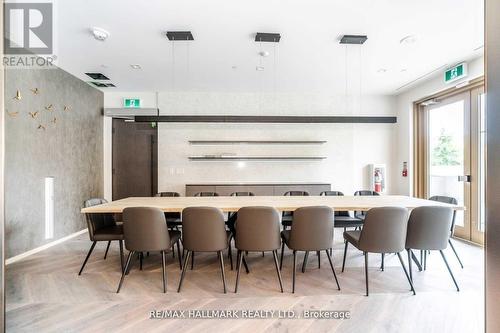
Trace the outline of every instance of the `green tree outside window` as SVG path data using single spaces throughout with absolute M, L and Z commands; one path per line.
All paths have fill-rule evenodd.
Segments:
M 441 129 L 441 134 L 438 139 L 438 144 L 434 148 L 432 152 L 432 166 L 455 166 L 460 164 L 459 152 L 453 141 L 453 137 L 451 135 L 447 135 L 444 128 Z

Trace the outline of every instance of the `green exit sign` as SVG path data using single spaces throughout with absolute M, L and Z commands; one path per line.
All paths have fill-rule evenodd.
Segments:
M 140 108 L 141 106 L 141 100 L 137 98 L 124 98 L 124 107 L 127 108 Z
M 467 63 L 461 63 L 451 68 L 450 68 L 445 71 L 444 79 L 445 83 L 448 83 L 456 81 L 467 76 Z

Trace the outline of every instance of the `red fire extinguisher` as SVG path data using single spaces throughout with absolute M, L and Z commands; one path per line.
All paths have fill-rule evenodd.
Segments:
M 403 177 L 407 177 L 408 175 L 407 162 L 403 162 L 403 166 L 402 175 Z
M 382 176 L 380 170 L 375 170 L 374 179 L 374 191 L 378 193 L 382 192 Z

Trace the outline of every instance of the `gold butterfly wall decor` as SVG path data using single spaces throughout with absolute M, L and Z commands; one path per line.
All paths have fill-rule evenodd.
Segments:
M 12 98 L 16 100 L 21 100 L 22 98 L 20 90 L 17 90 L 16 94 L 17 95 Z
M 51 122 L 54 124 L 56 124 L 57 120 L 57 119 L 55 116 Z
M 44 130 L 45 132 L 45 128 L 46 129 L 44 125 L 40 124 L 39 125 L 37 128 L 39 130 Z
M 53 111 L 53 105 L 51 104 L 47 106 L 46 105 L 45 110 L 49 111 Z
M 69 106 L 64 105 L 64 106 L 63 110 L 66 111 L 70 111 L 71 109 L 71 107 Z
M 38 95 L 39 93 L 39 89 L 37 88 L 33 88 L 35 89 L 30 89 L 34 95 Z
M 7 109 L 6 111 L 9 117 L 13 118 L 18 117 L 16 116 L 20 113 L 18 112 L 9 112 Z
M 29 112 L 29 114 L 33 119 L 37 118 L 39 111 L 35 111 L 37 112 Z

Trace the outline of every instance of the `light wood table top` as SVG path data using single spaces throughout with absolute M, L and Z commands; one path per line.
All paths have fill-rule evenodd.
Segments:
M 121 213 L 125 207 L 155 207 L 160 209 L 165 212 L 181 212 L 185 207 L 202 206 L 216 207 L 225 212 L 231 212 L 238 211 L 241 207 L 250 206 L 271 206 L 281 211 L 293 211 L 298 208 L 308 206 L 325 205 L 331 207 L 337 211 L 365 211 L 375 207 L 392 206 L 404 207 L 411 209 L 422 206 L 441 206 L 450 207 L 456 210 L 464 210 L 465 208 L 461 206 L 446 204 L 428 200 L 404 196 L 382 195 L 384 196 L 264 196 L 244 197 L 245 196 L 224 197 L 131 197 L 96 206 L 81 209 L 81 213 Z

